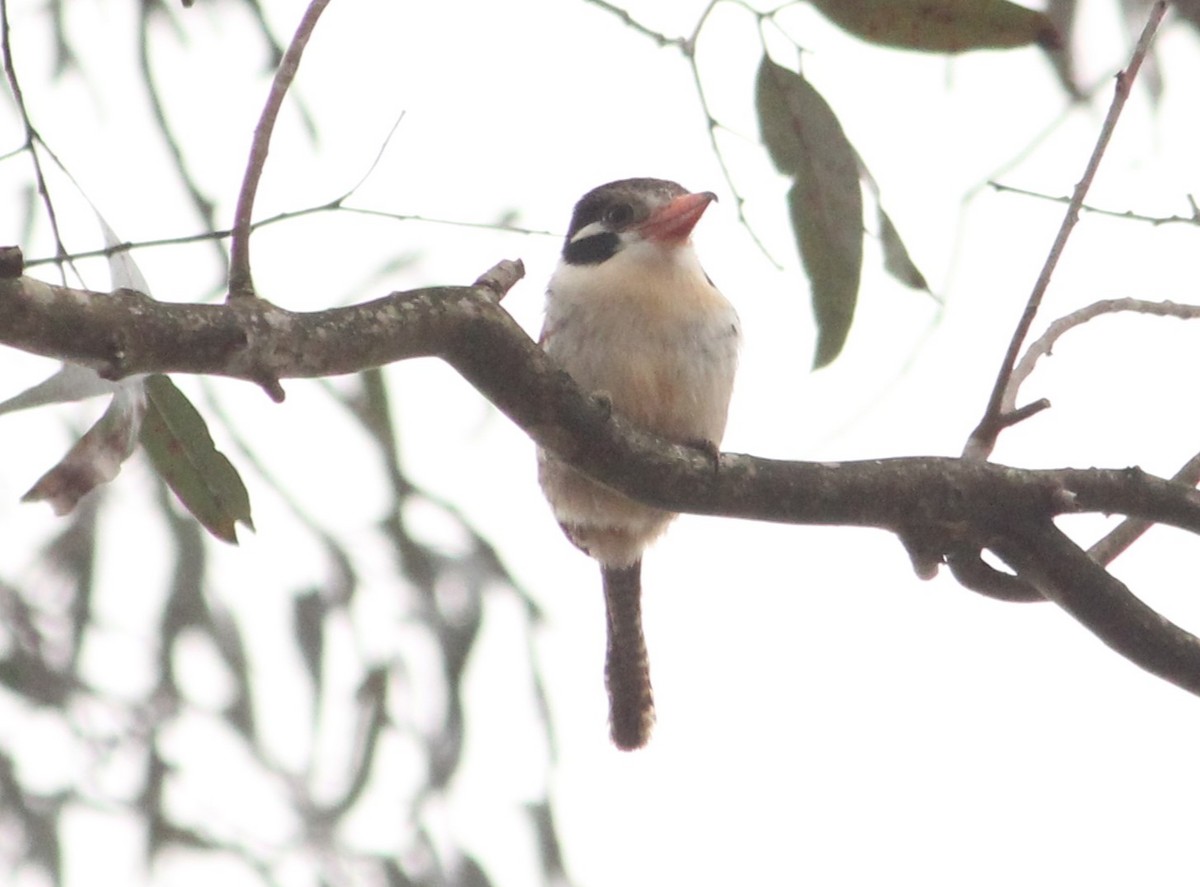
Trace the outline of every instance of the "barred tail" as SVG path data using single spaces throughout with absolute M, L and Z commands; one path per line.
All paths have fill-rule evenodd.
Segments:
M 648 659 L 641 623 L 641 560 L 625 567 L 601 566 L 606 605 L 608 634 L 605 678 L 609 698 L 611 737 L 615 745 L 621 750 L 634 750 L 647 744 L 655 718 Z

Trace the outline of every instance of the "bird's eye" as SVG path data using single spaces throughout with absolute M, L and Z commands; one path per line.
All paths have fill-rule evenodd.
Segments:
M 624 203 L 618 203 L 609 207 L 605 210 L 602 218 L 605 223 L 613 228 L 620 228 L 632 221 L 634 214 L 634 209 L 630 204 Z

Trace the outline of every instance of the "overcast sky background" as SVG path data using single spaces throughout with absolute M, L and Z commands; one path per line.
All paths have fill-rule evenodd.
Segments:
M 407 466 L 419 483 L 463 508 L 549 615 L 536 643 L 562 747 L 550 779 L 570 870 L 580 885 L 870 884 L 1193 884 L 1200 813 L 1200 701 L 1123 661 L 1053 606 L 1002 605 L 961 589 L 948 576 L 919 583 L 900 544 L 886 533 L 683 517 L 645 559 L 646 626 L 660 719 L 649 749 L 624 755 L 608 745 L 602 674 L 604 620 L 597 569 L 563 540 L 537 490 L 531 442 L 445 366 L 425 360 L 391 368 Z M 979 188 L 1055 123 L 1037 149 L 999 178 L 1049 195 L 1067 194 L 1081 173 L 1111 93 L 1071 111 L 1038 49 L 941 58 L 872 48 L 841 34 L 804 6 L 779 19 L 806 49 L 804 72 L 829 101 L 882 189 L 884 203 L 944 306 L 887 278 L 869 238 L 859 313 L 845 353 L 831 369 L 809 373 L 814 332 L 777 177 L 757 141 L 751 90 L 760 48 L 754 17 L 731 2 L 718 7 L 700 39 L 700 71 L 726 133 L 721 140 L 756 231 L 785 268 L 773 269 L 737 222 L 735 201 L 714 159 L 685 62 L 585 2 L 398 4 L 335 0 L 317 29 L 295 85 L 321 134 L 313 147 L 290 107 L 279 123 L 255 215 L 326 202 L 366 171 L 398 114 L 405 119 L 355 203 L 388 211 L 487 222 L 514 208 L 528 227 L 563 232 L 574 200 L 597 183 L 633 175 L 665 177 L 721 195 L 695 233 L 704 266 L 742 314 L 746 344 L 724 449 L 778 458 L 831 460 L 958 453 L 984 407 L 1000 358 L 1061 218 L 1061 206 Z M 1169 319 L 1116 317 L 1071 333 L 1025 387 L 1022 400 L 1049 396 L 1055 408 L 1002 436 L 995 460 L 1030 467 L 1134 465 L 1169 476 L 1196 450 L 1200 427 L 1192 402 L 1200 329 Z M 50 55 L 39 3 L 11 4 L 17 59 L 36 124 L 116 231 L 131 241 L 196 230 L 145 113 L 126 8 L 93 1 L 73 4 L 69 20 L 96 78 L 45 86 Z M 529 273 L 504 304 L 534 334 L 559 239 L 340 215 L 281 224 L 254 235 L 252 260 L 260 293 L 290 309 L 316 309 L 422 285 L 469 282 L 499 259 L 522 257 Z M 545 780 L 525 683 L 517 613 L 493 607 L 473 665 L 468 765 L 448 819 L 503 885 L 528 883 L 527 834 L 511 807 Z M 228 219 L 267 82 L 245 13 L 232 4 L 200 4 L 182 13 L 186 43 L 161 30 L 152 51 L 199 179 L 221 196 Z M 289 382 L 283 407 L 241 382 L 213 385 L 244 434 L 312 512 L 330 517 L 347 539 L 369 531 L 385 501 L 352 433 L 338 428 L 314 383 Z M 1200 192 L 1196 33 L 1169 25 L 1159 43 L 1165 87 L 1157 107 L 1136 88 L 1089 202 L 1149 214 L 1187 214 L 1186 194 Z M 1126 296 L 1196 302 L 1196 229 L 1084 217 L 1047 296 L 1044 321 L 1099 299 Z M 287 592 L 324 570 L 319 553 L 295 550 L 283 506 L 253 486 L 257 533 L 218 553 L 216 585 L 247 624 L 277 632 Z M 29 546 L 55 529 L 49 509 L 17 502 L 97 405 L 3 418 L 0 571 L 26 570 Z M 1200 631 L 1197 542 L 1181 533 L 1155 529 L 1113 568 L 1146 601 L 1183 626 Z M 126 595 L 160 593 L 154 565 L 132 555 L 154 545 L 135 460 L 117 482 L 105 575 L 114 625 Z M 135 255 L 158 299 L 200 299 L 213 285 L 212 257 L 194 247 Z M 1110 4 L 1085 4 L 1080 82 L 1095 85 L 1125 63 L 1132 42 Z M 357 614 L 367 647 L 394 644 L 392 590 L 368 586 Z M 668 34 L 688 33 L 704 3 L 628 3 L 635 17 Z M 73 885 L 129 862 L 115 842 L 99 839 L 71 871 Z M 48 373 L 48 362 L 0 353 L 4 397 Z M 104 660 L 115 687 L 137 685 L 140 653 L 115 642 Z M 79 208 L 65 217 L 69 247 L 96 246 L 95 223 Z M 281 760 L 298 757 L 285 705 L 268 727 Z M 415 254 L 414 266 L 360 288 L 384 257 Z M 291 35 L 298 4 L 268 3 L 276 34 Z M 367 826 L 384 846 L 402 811 L 380 810 Z M 0 166 L 5 193 L 29 177 L 27 165 L 10 159 Z M 1082 519 L 1065 525 L 1089 542 L 1105 523 Z M 775 61 L 794 66 L 795 51 L 771 35 Z M 4 150 L 18 142 L 15 117 L 4 111 Z M 106 287 L 107 271 L 94 264 L 91 286 Z

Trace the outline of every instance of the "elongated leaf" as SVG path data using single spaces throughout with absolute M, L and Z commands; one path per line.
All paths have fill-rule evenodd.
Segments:
M 103 379 L 92 368 L 70 363 L 63 363 L 58 371 L 42 382 L 0 403 L 0 414 L 52 404 L 73 402 L 105 394 L 114 394 L 121 388 L 119 383 Z
M 764 55 L 757 76 L 756 101 L 762 136 L 775 165 L 794 180 L 788 195 L 788 206 L 799 253 L 811 285 L 812 304 L 818 330 L 814 369 L 827 365 L 841 352 L 853 318 L 861 274 L 863 239 L 863 205 L 856 155 L 832 109 L 804 77 L 772 62 Z
M 112 397 L 104 414 L 72 447 L 59 463 L 43 475 L 23 497 L 23 501 L 48 501 L 59 516 L 72 511 L 82 497 L 98 486 L 115 479 L 123 463 L 132 453 L 139 436 L 146 408 L 146 397 L 143 387 L 143 375 L 130 376 L 116 382 L 102 379 L 92 368 L 64 363 L 59 371 L 41 383 L 1 403 L 0 413 L 89 398 L 110 393 Z M 114 287 L 135 286 L 147 291 L 145 281 L 133 260 L 126 253 L 120 261 L 110 256 L 109 266 Z M 116 235 L 97 212 L 106 243 L 111 246 L 119 242 Z
M 1050 61 L 1065 92 L 1073 99 L 1081 101 L 1086 99 L 1084 91 L 1078 84 L 1076 67 L 1076 44 L 1081 41 L 1074 41 L 1079 0 L 1046 0 L 1046 13 L 1061 37 L 1061 45 L 1058 51 L 1051 54 Z M 1179 11 L 1179 3 L 1175 7 Z
M 226 457 L 216 449 L 204 420 L 190 402 L 164 374 L 145 377 L 144 384 L 148 405 L 140 439 L 157 471 L 188 510 L 205 528 L 219 539 L 236 544 L 236 525 L 239 521 L 253 529 L 248 493 L 236 470 Z M 149 284 L 128 251 L 119 251 L 108 257 L 113 286 L 128 288 L 150 294 Z M 120 238 L 97 210 L 97 217 L 108 246 L 119 246 Z
M 886 46 L 931 52 L 952 53 L 969 50 L 1019 47 L 1035 43 L 1047 49 L 1057 49 L 1063 44 L 1058 31 L 1047 15 L 1004 0 L 812 0 L 814 6 L 839 27 L 867 41 Z
M 931 292 L 925 277 L 913 261 L 894 224 L 882 206 L 877 203 L 877 214 L 884 259 L 885 270 L 902 283 L 912 288 Z
M 146 408 L 146 397 L 139 377 L 120 385 L 103 415 L 71 448 L 61 461 L 41 477 L 33 487 L 22 497 L 23 501 L 48 501 L 58 516 L 72 511 L 83 496 L 98 486 L 114 479 L 133 450 L 141 429 Z
M 107 259 L 112 287 L 116 289 L 121 288 L 132 289 L 150 296 L 150 286 L 129 251 L 122 250 L 108 254 Z M 106 246 L 110 249 L 121 246 L 121 239 L 94 205 L 92 209 L 102 230 Z
M 156 469 L 187 509 L 218 539 L 236 544 L 236 524 L 240 522 L 253 529 L 248 493 L 235 468 L 215 446 L 204 420 L 189 401 L 165 375 L 148 376 L 145 385 L 149 400 L 149 408 L 142 427 L 141 440 Z

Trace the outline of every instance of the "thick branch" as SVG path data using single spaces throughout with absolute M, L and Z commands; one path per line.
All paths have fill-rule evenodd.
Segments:
M 994 546 L 997 553 L 1023 578 L 1034 586 L 1048 599 L 1058 604 L 1114 650 L 1143 668 L 1200 696 L 1200 640 L 1172 623 L 1133 595 L 1127 587 L 1093 560 L 1050 521 L 1013 527 L 1011 535 Z
M 421 355 L 441 357 L 542 446 L 604 483 L 643 502 L 672 510 L 789 523 L 869 526 L 894 531 L 908 548 L 921 575 L 932 575 L 941 559 L 948 559 L 965 585 L 1006 600 L 1031 600 L 1038 594 L 1063 606 L 1109 645 L 1143 667 L 1191 691 L 1200 693 L 1200 641 L 1143 605 L 1051 523 L 1055 515 L 1083 512 L 1119 513 L 1200 532 L 1200 493 L 1187 485 L 1149 476 L 1137 469 L 1024 470 L 972 459 L 925 457 L 837 463 L 788 462 L 724 453 L 715 467 L 709 452 L 667 443 L 623 421 L 602 398 L 588 396 L 555 366 L 497 302 L 522 273 L 518 263 L 502 263 L 470 287 L 441 287 L 398 293 L 361 305 L 310 313 L 288 312 L 259 299 L 212 305 L 164 304 L 129 290 L 106 294 L 63 288 L 18 275 L 20 258 L 0 250 L 0 344 L 93 367 L 111 379 L 132 373 L 177 372 L 230 376 L 255 381 L 282 395 L 276 379 L 346 374 Z M 977 558 L 983 547 L 994 550 L 1016 570 L 1008 580 Z
M 613 415 L 604 402 L 587 396 L 551 362 L 497 301 L 520 274 L 519 265 L 502 265 L 471 287 L 439 287 L 397 293 L 360 305 L 308 313 L 289 312 L 260 299 L 217 305 L 164 303 L 128 290 L 105 294 L 51 285 L 28 277 L 0 278 L 0 342 L 26 351 L 90 366 L 107 378 L 155 372 L 232 376 L 261 384 L 264 379 L 309 378 L 351 373 L 414 357 L 436 356 L 445 360 L 540 444 L 615 488 L 645 502 L 674 510 L 789 523 L 873 526 L 923 538 L 974 539 L 968 528 L 1077 512 L 1121 513 L 1200 532 L 1200 495 L 1195 490 L 1132 470 L 1028 470 L 946 457 L 921 457 L 838 463 L 802 463 L 724 454 L 715 472 L 708 453 L 664 442 Z

